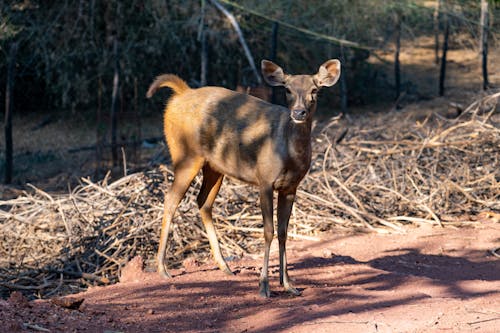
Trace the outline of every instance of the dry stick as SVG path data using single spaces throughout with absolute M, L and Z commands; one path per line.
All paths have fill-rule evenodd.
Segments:
M 71 228 L 70 228 L 65 216 L 64 211 L 63 209 L 60 201 L 58 201 L 59 211 L 63 222 L 69 239 L 69 243 L 72 244 L 71 238 L 72 236 Z
M 492 127 L 497 131 L 500 132 L 500 128 L 496 128 L 490 125 L 486 124 L 486 123 L 495 112 L 496 111 L 496 107 L 500 97 L 500 92 L 493 94 L 486 97 L 481 101 L 484 103 L 489 103 L 490 101 L 494 101 L 494 105 L 492 105 L 491 110 L 484 118 L 481 122 L 482 125 Z
M 109 279 L 105 277 L 101 277 L 94 274 L 82 272 L 75 272 L 68 270 L 49 269 L 48 272 L 56 273 L 59 274 L 63 274 L 77 278 L 82 278 L 87 280 L 99 282 L 105 284 L 109 283 L 110 281 Z
M 247 45 L 242 32 L 237 21 L 232 13 L 231 13 L 223 6 L 216 0 L 210 0 L 210 2 L 220 10 L 228 19 L 233 26 L 238 36 L 240 42 L 244 50 L 244 52 L 251 67 L 258 83 L 260 85 L 262 82 L 259 72 L 256 67 L 253 57 Z
M 451 186 L 457 190 L 465 196 L 468 200 L 482 204 L 488 207 L 500 206 L 500 203 L 497 201 L 491 201 L 491 202 L 483 200 L 476 198 L 470 194 L 463 188 L 455 183 L 449 180 L 447 180 L 447 184 Z
M 36 324 L 27 323 L 23 323 L 23 325 L 25 328 L 37 331 L 44 332 L 51 332 L 50 330 L 40 326 Z
M 53 204 L 54 202 L 54 201 L 53 197 L 46 192 L 38 188 L 33 185 L 28 183 L 27 186 L 33 189 L 37 193 L 45 197 L 50 200 L 50 203 Z
M 352 198 L 354 202 L 358 205 L 359 209 L 365 213 L 367 212 L 364 206 L 358 198 L 341 182 L 338 178 L 333 175 L 330 175 L 330 178 L 334 180 L 334 182 L 338 185 Z M 324 154 L 323 161 L 323 174 L 325 182 L 330 192 L 332 191 L 331 187 L 330 187 L 326 171 L 326 161 L 330 150 L 331 150 L 332 146 L 333 145 L 329 144 Z
M 92 187 L 98 191 L 102 193 L 104 193 L 111 197 L 115 197 L 116 195 L 115 193 L 96 184 L 91 181 L 87 178 L 81 178 L 82 181 Z
M 418 202 L 417 204 L 431 215 L 432 219 L 433 218 L 442 228 L 443 226 L 440 219 L 438 217 L 427 205 L 421 202 Z M 417 193 L 420 195 L 418 196 L 424 197 L 423 193 L 420 190 L 418 186 L 413 179 L 407 172 L 405 175 L 412 185 Z
M 343 203 L 332 191 L 330 195 L 334 200 L 336 203 L 336 205 L 328 201 L 317 196 L 301 190 L 298 190 L 297 193 L 313 198 L 316 200 L 333 207 L 334 208 L 338 208 L 338 207 L 348 212 L 359 221 L 368 228 L 372 230 L 376 229 L 371 225 L 363 218 L 357 213 L 356 209 L 353 208 Z
M 37 285 L 23 285 L 0 281 L 0 285 L 9 289 L 22 290 L 41 290 L 49 287 L 53 285 L 53 283 L 49 282 L 44 282 L 43 284 Z
M 436 143 L 446 137 L 452 132 L 460 128 L 469 126 L 474 123 L 474 120 L 472 120 L 452 126 L 429 139 L 429 144 L 433 144 Z
M 237 251 L 234 252 L 239 252 L 242 254 L 249 254 L 249 252 L 245 249 L 242 247 L 236 242 L 231 238 L 224 234 L 222 238 L 226 241 L 224 242 L 231 244 Z
M 51 291 L 44 294 L 44 297 L 48 297 L 58 292 L 62 287 L 64 282 L 63 275 L 64 274 L 60 274 L 60 277 L 58 285 L 52 290 Z
M 125 151 L 122 145 L 121 150 L 122 154 L 123 170 L 123 177 L 126 177 L 128 172 L 127 167 L 127 161 Z
M 402 231 L 402 229 L 393 223 L 380 218 L 366 211 L 366 210 L 359 200 L 354 195 L 351 191 L 349 191 L 342 183 L 341 185 L 346 192 L 357 202 L 361 210 L 356 209 L 345 204 L 336 196 L 331 188 L 324 172 L 325 179 L 325 183 L 329 190 L 330 195 L 342 208 L 346 209 L 355 217 L 359 220 L 366 226 L 374 231 L 375 228 L 359 215 L 365 215 L 370 218 L 378 222 L 383 225 L 387 226 L 393 229 L 398 231 Z M 327 155 L 328 149 L 332 147 L 329 145 L 325 154 L 325 161 Z
M 90 225 L 92 222 L 88 219 L 87 218 L 81 211 L 78 204 L 77 204 L 75 199 L 73 195 L 71 193 L 70 196 L 70 200 L 72 203 L 74 208 L 75 208 L 79 215 L 86 223 Z M 94 213 L 94 210 L 91 210 L 92 213 Z M 94 220 L 96 219 L 94 214 Z
M 124 263 L 120 262 L 111 256 L 108 255 L 104 253 L 97 249 L 94 249 L 94 252 L 100 256 L 106 258 L 107 260 L 112 262 L 119 266 L 120 266 Z
M 426 219 L 422 218 L 406 216 L 394 216 L 392 217 L 386 218 L 391 221 L 404 221 L 420 223 L 427 223 L 434 224 L 435 221 L 433 220 Z

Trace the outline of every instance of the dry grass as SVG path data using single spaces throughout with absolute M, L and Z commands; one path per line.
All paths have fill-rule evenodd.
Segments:
M 311 171 L 301 185 L 290 223 L 290 237 L 313 239 L 319 233 L 337 227 L 374 229 L 381 232 L 400 231 L 405 223 L 455 224 L 481 212 L 500 211 L 500 117 L 497 104 L 500 93 L 478 99 L 456 118 L 449 119 L 435 112 L 390 111 L 382 115 L 366 115 L 357 119 L 336 120 L 315 127 L 314 153 Z M 81 185 L 63 195 L 53 195 L 34 187 L 15 199 L 0 201 L 0 289 L 3 293 L 15 289 L 41 297 L 77 291 L 86 285 L 114 282 L 122 266 L 135 255 L 142 255 L 152 265 L 157 247 L 162 210 L 163 193 L 166 189 L 165 177 L 173 177 L 167 167 L 130 175 L 110 183 L 108 177 L 97 184 L 83 178 Z M 256 189 L 226 179 L 215 205 L 216 226 L 225 256 L 234 256 L 258 252 L 262 243 L 261 219 Z M 195 255 L 198 261 L 209 257 L 209 246 L 198 218 L 195 197 L 201 181 L 198 177 L 181 204 L 175 221 L 169 249 L 168 265 L 179 266 L 187 255 Z

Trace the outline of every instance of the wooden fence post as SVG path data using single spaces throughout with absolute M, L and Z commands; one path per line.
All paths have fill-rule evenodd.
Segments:
M 439 82 L 439 96 L 444 96 L 444 86 L 446 71 L 447 53 L 448 47 L 449 33 L 449 29 L 450 27 L 449 20 L 446 13 L 445 15 L 445 29 L 442 54 L 441 63 Z
M 12 126 L 13 100 L 13 92 L 15 80 L 15 63 L 18 46 L 17 42 L 13 42 L 10 47 L 8 58 L 7 71 L 7 77 L 5 97 L 5 123 L 4 127 L 5 139 L 5 175 L 4 180 L 5 184 L 9 184 L 12 182 L 13 166 L 13 149 Z
M 111 115 L 111 142 L 112 158 L 112 162 L 113 166 L 118 166 L 118 158 L 117 135 L 117 104 L 119 84 L 119 64 L 118 45 L 118 41 L 116 35 L 113 42 L 113 49 L 115 64 L 114 69 L 113 88 L 112 92 Z
M 440 20 L 440 16 L 441 4 L 442 0 L 436 0 L 436 5 L 433 16 L 434 33 L 435 45 L 434 52 L 435 50 L 435 63 L 439 65 L 439 42 Z
M 271 42 L 270 59 L 271 61 L 276 62 L 277 54 L 277 47 L 278 35 L 279 23 L 273 21 L 272 28 Z M 277 88 L 272 86 L 271 91 L 272 91 L 271 98 L 271 103 L 276 104 L 277 100 Z
M 137 77 L 134 77 L 134 105 L 136 121 L 136 135 L 135 139 L 138 143 L 138 145 L 133 145 L 134 151 L 135 161 L 138 165 L 140 161 L 140 160 L 142 145 L 142 116 L 141 111 L 138 105 L 138 81 Z
M 488 77 L 488 70 L 487 66 L 488 60 L 488 46 L 489 24 L 489 19 L 488 0 L 481 0 L 481 9 L 480 32 L 480 47 L 482 62 L 483 87 L 483 90 L 487 90 L 489 86 Z
M 346 73 L 344 70 L 346 65 L 346 61 L 345 52 L 343 44 L 341 44 L 340 47 L 340 55 L 341 65 L 342 71 L 341 69 L 340 86 L 340 101 L 341 113 L 346 114 L 348 110 L 348 96 L 347 77 Z
M 95 157 L 96 161 L 95 162 L 95 170 L 94 175 L 97 180 L 100 176 L 99 174 L 101 170 L 103 146 L 104 146 L 103 139 L 104 135 L 103 134 L 105 126 L 103 121 L 102 112 L 102 81 L 101 77 L 98 78 L 97 95 L 97 99 L 96 122 L 96 138 Z
M 395 15 L 395 41 L 396 45 L 394 65 L 395 83 L 395 89 L 396 93 L 395 100 L 398 100 L 401 94 L 401 82 L 400 59 L 401 37 L 401 28 L 402 14 L 398 11 Z
M 200 23 L 198 29 L 198 34 L 197 38 L 201 45 L 201 52 L 200 57 L 201 55 L 200 74 L 200 86 L 202 87 L 207 85 L 208 58 L 208 54 L 206 38 L 205 24 L 206 2 L 205 0 L 201 0 L 201 14 Z

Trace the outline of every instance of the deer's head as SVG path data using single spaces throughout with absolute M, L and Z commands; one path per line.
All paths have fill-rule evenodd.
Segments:
M 285 74 L 282 68 L 271 61 L 265 60 L 261 61 L 261 70 L 265 81 L 272 86 L 285 86 L 287 103 L 290 110 L 290 117 L 296 123 L 304 123 L 310 120 L 316 108 L 317 96 L 318 92 L 321 87 L 329 87 L 334 85 L 338 80 L 340 76 L 341 66 L 340 61 L 336 59 L 331 59 L 322 64 L 316 74 L 312 75 L 293 75 Z

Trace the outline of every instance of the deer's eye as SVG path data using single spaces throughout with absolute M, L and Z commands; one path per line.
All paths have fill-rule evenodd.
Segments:
M 285 87 L 286 93 L 287 94 L 291 94 L 291 93 L 290 89 L 286 88 Z
M 318 89 L 314 88 L 311 92 L 312 95 L 316 95 L 318 93 Z

